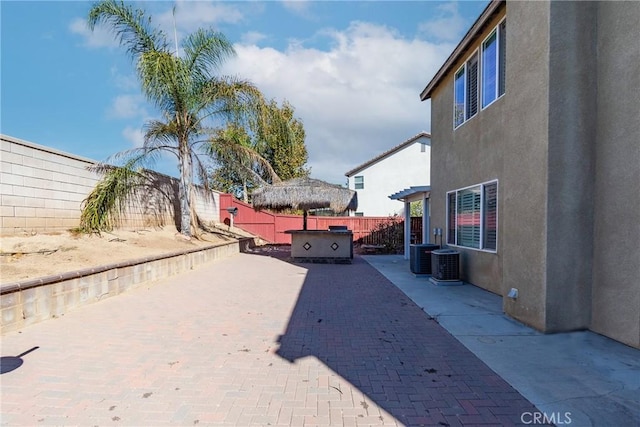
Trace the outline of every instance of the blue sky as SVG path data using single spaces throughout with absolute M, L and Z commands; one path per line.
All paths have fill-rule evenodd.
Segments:
M 312 177 L 340 184 L 347 182 L 344 173 L 424 130 L 430 131 L 430 105 L 419 101 L 419 94 L 487 4 L 487 0 L 460 2 L 414 1 L 247 1 L 235 2 L 149 1 L 132 3 L 150 13 L 154 22 L 173 35 L 172 9 L 175 5 L 178 37 L 200 27 L 211 27 L 224 33 L 235 45 L 237 56 L 225 64 L 222 72 L 251 80 L 269 98 L 290 102 L 305 126 Z M 131 61 L 106 30 L 100 29 L 92 33 L 86 27 L 86 15 L 93 2 L 75 1 L 4 1 L 0 3 L 1 27 L 1 90 L 0 131 L 4 134 L 100 161 L 119 151 L 141 144 L 143 123 L 159 116 L 141 95 Z M 156 165 L 161 172 L 175 175 L 177 170 L 169 158 Z

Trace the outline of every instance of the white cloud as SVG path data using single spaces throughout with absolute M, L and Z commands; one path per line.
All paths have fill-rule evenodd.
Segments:
M 138 128 L 134 128 L 128 125 L 122 132 L 123 137 L 132 144 L 133 147 L 136 148 L 142 147 L 144 143 L 144 132 Z
M 240 22 L 244 17 L 240 9 L 231 3 L 217 2 L 191 1 L 182 0 L 176 2 L 175 21 L 179 40 L 187 33 L 191 32 L 194 28 L 215 26 L 221 23 L 227 23 L 234 24 Z M 109 25 L 96 25 L 94 32 L 88 28 L 86 19 L 76 17 L 69 25 L 69 30 L 73 33 L 81 36 L 84 40 L 83 45 L 93 48 L 106 47 L 111 48 L 118 47 L 118 42 L 110 29 Z M 150 8 L 144 7 L 146 12 L 145 16 L 152 16 L 152 28 L 161 28 L 172 42 L 174 38 L 174 19 L 172 7 L 167 7 L 167 3 L 158 2 L 163 11 L 155 13 Z
M 140 87 L 135 75 L 130 73 L 126 74 L 121 73 L 118 67 L 112 65 L 110 72 L 111 80 L 116 88 L 125 91 L 129 91 L 139 89 Z
M 161 28 L 167 35 L 169 39 L 173 40 L 174 30 L 174 19 L 179 41 L 185 35 L 197 28 L 208 28 L 222 23 L 235 24 L 243 20 L 244 17 L 241 11 L 231 3 L 219 2 L 185 1 L 179 1 L 175 3 L 175 18 L 172 8 L 160 13 L 154 14 L 153 18 L 153 22 Z
M 81 36 L 84 40 L 83 45 L 92 48 L 98 48 L 102 47 L 113 48 L 118 46 L 118 44 L 113 33 L 108 30 L 106 26 L 97 25 L 93 32 L 88 28 L 86 20 L 81 18 L 75 18 L 70 24 L 68 28 L 73 33 Z
M 420 24 L 418 30 L 423 34 L 436 40 L 452 42 L 459 41 L 468 25 L 463 16 L 459 13 L 457 0 L 437 6 L 440 13 L 437 17 Z
M 451 51 L 465 27 L 455 2 L 440 6 L 438 16 L 421 26 L 422 31 L 436 36 L 437 43 L 403 37 L 393 28 L 355 21 L 346 30 L 322 30 L 305 38 L 316 45 L 327 39 L 331 42 L 328 51 L 307 47 L 304 40 L 292 40 L 284 51 L 260 46 L 269 35 L 249 31 L 235 47 L 238 55 L 227 63 L 222 72 L 251 80 L 270 98 L 289 101 L 294 107 L 296 114 L 304 123 L 307 137 L 306 142 L 313 176 L 337 183 L 345 183 L 344 172 L 376 156 L 421 131 L 430 129 L 430 103 L 419 102 L 419 94 Z M 196 28 L 243 21 L 245 17 L 241 11 L 257 13 L 233 3 L 179 2 L 176 8 L 176 25 L 180 36 Z M 142 98 L 134 95 L 122 95 L 114 99 L 108 113 L 111 118 L 147 118 Z M 75 32 L 84 36 L 88 46 L 114 46 L 113 35 L 87 32 L 84 21 L 74 22 Z M 153 11 L 154 23 L 160 25 L 173 42 L 173 15 L 169 4 L 157 3 L 162 10 Z M 111 74 L 115 84 L 123 92 L 132 92 L 137 83 L 113 69 Z M 284 7 L 299 13 L 308 13 L 309 2 L 283 3 Z M 141 132 L 127 128 L 128 139 L 141 144 Z M 260 3 L 247 3 L 259 7 Z
M 262 41 L 266 39 L 267 37 L 266 35 L 259 32 L 251 31 L 253 32 L 248 32 L 242 35 L 241 39 L 241 43 L 246 45 L 257 44 Z
M 144 98 L 139 95 L 134 95 L 126 94 L 124 95 L 120 95 L 113 99 L 111 106 L 107 109 L 107 117 L 115 119 L 126 119 L 138 117 L 144 117 L 148 115 L 144 107 Z
M 286 0 L 282 2 L 283 7 L 293 13 L 304 17 L 308 17 L 310 12 L 311 7 L 311 3 L 306 0 Z
M 345 183 L 345 172 L 398 144 L 421 131 L 430 129 L 429 105 L 419 101 L 419 94 L 453 48 L 450 44 L 437 45 L 416 39 L 406 40 L 390 28 L 355 21 L 344 31 L 324 31 L 323 36 L 331 38 L 333 45 L 328 51 L 306 48 L 300 44 L 292 44 L 283 52 L 270 48 L 263 48 L 253 45 L 236 45 L 238 56 L 228 63 L 225 72 L 252 80 L 268 98 L 286 99 L 294 106 L 296 115 L 304 122 L 312 176 L 338 183 Z

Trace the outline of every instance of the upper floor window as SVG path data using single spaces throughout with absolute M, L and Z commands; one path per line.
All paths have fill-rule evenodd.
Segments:
M 506 20 L 503 20 L 482 43 L 480 52 L 474 52 L 465 63 L 454 75 L 454 128 L 458 127 L 477 114 L 480 101 L 483 109 L 505 93 L 505 78 L 506 28 Z
M 357 189 L 364 189 L 364 176 L 355 176 L 354 179 L 354 188 Z
M 478 54 L 476 51 L 469 59 L 458 71 L 455 75 L 454 88 L 455 96 L 454 109 L 454 127 L 457 127 L 477 114 L 478 110 L 478 73 L 479 69 Z
M 505 51 L 506 45 L 505 41 L 506 31 L 506 20 L 499 24 L 482 44 L 482 107 L 485 108 L 498 98 L 505 93 Z

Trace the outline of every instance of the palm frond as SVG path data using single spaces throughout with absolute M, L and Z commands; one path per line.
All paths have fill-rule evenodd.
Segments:
M 185 59 L 187 66 L 191 73 L 200 77 L 204 80 L 208 80 L 211 76 L 210 72 L 219 70 L 223 62 L 236 54 L 235 50 L 232 45 L 223 34 L 212 30 L 198 29 L 193 33 L 189 34 L 182 43 L 183 48 L 185 55 Z
M 206 150 L 209 155 L 223 162 L 232 163 L 242 172 L 249 175 L 260 184 L 268 184 L 259 172 L 264 172 L 274 182 L 279 182 L 280 179 L 270 163 L 259 154 L 254 148 L 242 143 L 237 134 L 219 135 L 211 139 L 210 143 Z
M 145 125 L 145 131 L 144 142 L 145 146 L 162 142 L 164 145 L 176 147 L 176 143 L 179 131 L 174 121 L 164 122 L 157 120 L 150 120 Z
M 149 168 L 154 165 L 159 158 L 162 151 L 167 149 L 164 147 L 143 147 L 145 146 L 121 151 L 114 154 L 107 159 L 107 163 L 112 164 L 116 164 L 108 167 L 119 167 L 118 165 L 122 165 L 121 167 L 127 167 L 131 169 L 140 169 Z
M 80 219 L 80 229 L 86 233 L 108 231 L 119 224 L 121 214 L 126 207 L 126 203 L 137 187 L 145 181 L 145 175 L 141 171 L 137 171 L 131 168 L 131 163 L 121 167 L 112 167 L 103 164 L 94 168 L 105 173 L 103 177 L 83 202 L 82 211 Z
M 262 94 L 254 84 L 248 81 L 232 77 L 217 77 L 203 83 L 199 90 L 202 94 L 202 101 L 198 107 L 198 111 L 206 111 L 199 118 L 200 122 L 215 117 L 221 118 L 238 123 L 243 123 L 255 116 L 255 111 L 262 102 L 263 98 Z
M 196 169 L 196 174 L 205 190 L 209 190 L 210 189 L 208 173 L 209 168 L 206 163 L 202 160 L 200 156 L 195 155 L 193 158 L 193 163 Z
M 149 51 L 140 55 L 137 65 L 138 75 L 142 86 L 143 92 L 146 95 L 147 99 L 155 104 L 163 111 L 168 112 L 175 112 L 184 110 L 183 100 L 190 89 L 190 83 L 189 78 L 185 75 L 180 59 L 165 51 Z
M 113 31 L 121 46 L 124 46 L 132 57 L 136 57 L 145 52 L 167 50 L 167 42 L 164 34 L 161 30 L 150 28 L 151 21 L 149 17 L 145 17 L 143 10 L 135 10 L 130 6 L 125 5 L 123 1 L 118 2 L 114 0 L 106 0 L 97 3 L 91 8 L 88 17 L 88 25 L 92 32 L 97 24 L 107 24 Z

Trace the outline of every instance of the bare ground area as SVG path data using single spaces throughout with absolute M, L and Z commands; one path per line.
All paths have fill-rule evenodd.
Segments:
M 174 228 L 168 229 L 159 230 L 119 230 L 99 235 L 74 234 L 70 232 L 3 237 L 0 240 L 0 283 L 4 284 L 51 275 L 151 256 L 209 246 L 236 240 L 237 236 L 221 231 L 203 232 L 198 239 L 185 240 Z

